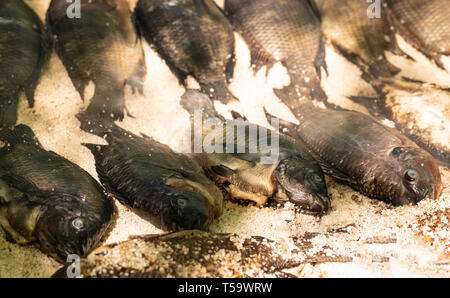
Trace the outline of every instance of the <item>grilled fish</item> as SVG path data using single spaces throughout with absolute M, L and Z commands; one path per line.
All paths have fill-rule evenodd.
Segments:
M 17 107 L 20 91 L 24 90 L 31 108 L 34 104 L 34 93 L 45 58 L 48 47 L 48 40 L 42 22 L 33 10 L 21 0 L 5 0 L 0 2 L 0 127 L 5 127 L 14 125 L 17 120 Z
M 259 205 L 265 205 L 269 197 L 278 202 L 289 201 L 296 205 L 304 212 L 316 214 L 321 214 L 328 211 L 330 204 L 324 175 L 319 165 L 305 148 L 271 130 L 240 120 L 226 120 L 215 111 L 212 104 L 205 95 L 194 90 L 189 90 L 183 95 L 181 104 L 193 117 L 193 132 L 194 137 L 192 155 L 210 174 L 218 184 L 224 187 L 233 198 L 255 201 Z M 200 147 L 196 144 L 197 134 L 202 142 Z M 214 145 L 210 148 L 210 144 Z
M 122 120 L 124 116 L 125 105 L 124 94 L 124 85 L 129 84 L 134 91 L 143 92 L 143 81 L 146 74 L 145 60 L 142 45 L 135 28 L 130 9 L 126 0 L 81 0 L 80 17 L 71 18 L 66 14 L 71 4 L 66 1 L 52 0 L 47 15 L 47 22 L 53 35 L 55 47 L 77 91 L 83 100 L 85 88 L 91 80 L 95 85 L 95 93 L 88 108 L 87 112 Z
M 365 195 L 370 197 L 397 205 L 414 204 L 426 198 L 437 199 L 441 194 L 442 186 L 439 168 L 434 158 L 426 151 L 420 148 L 397 130 L 389 128 L 381 124 L 371 117 L 355 111 L 323 109 L 314 106 L 313 102 L 300 102 L 292 100 L 288 105 L 300 123 L 298 126 L 288 122 L 283 122 L 281 126 L 287 134 L 300 139 L 322 162 L 324 171 L 335 178 L 348 184 Z
M 281 245 L 264 237 L 246 237 L 229 234 L 216 234 L 195 230 L 159 235 L 136 236 L 127 241 L 111 244 L 97 249 L 88 257 L 81 262 L 81 275 L 86 277 L 157 278 L 175 277 L 180 278 L 193 278 L 204 277 L 210 278 L 237 277 L 292 277 L 291 274 L 282 271 L 302 264 L 302 258 L 292 253 L 279 254 L 283 249 Z M 68 269 L 63 267 L 54 277 L 66 277 Z
M 206 229 L 215 216 L 219 216 L 222 211 L 223 197 L 221 192 L 205 174 L 202 168 L 189 158 L 181 154 L 173 152 L 170 148 L 148 137 L 140 137 L 132 134 L 114 124 L 107 121 L 100 123 L 93 121 L 83 125 L 86 130 L 105 137 L 108 145 L 85 144 L 91 151 L 95 157 L 96 167 L 100 180 L 107 190 L 123 204 L 141 213 L 157 227 L 166 230 L 197 229 Z M 93 128 L 88 130 L 87 126 Z
M 192 75 L 199 83 L 204 92 L 212 99 L 218 99 L 225 103 L 238 100 L 227 88 L 227 83 L 232 79 L 234 67 L 234 51 L 235 43 L 233 29 L 231 25 L 220 9 L 212 0 L 179 0 L 175 1 L 153 0 L 140 0 L 136 6 L 135 13 L 144 35 L 149 43 L 154 45 L 159 55 L 163 58 L 182 84 L 188 75 Z
M 341 54 L 357 65 L 368 75 L 376 78 L 381 77 L 392 77 L 401 70 L 388 62 L 384 51 L 390 51 L 396 54 L 406 56 L 397 45 L 394 32 L 391 28 L 384 7 L 384 0 L 382 0 L 380 7 L 380 13 L 379 17 L 370 18 L 368 13 L 369 5 L 366 1 L 356 0 L 316 0 L 312 2 L 320 14 L 322 30 L 325 36 Z
M 29 127 L 24 125 L 19 125 L 13 129 L 5 128 L 0 131 L 0 141 L 3 146 L 0 150 L 0 224 L 11 239 L 20 244 L 35 243 L 39 246 L 40 250 L 65 264 L 68 255 L 75 254 L 85 256 L 98 244 L 102 236 L 109 225 L 114 211 L 113 203 L 105 194 L 101 186 L 86 172 L 81 168 L 53 152 L 43 149 Z
M 386 0 L 389 8 L 389 14 L 395 27 L 403 37 L 425 55 L 436 63 L 440 68 L 446 69 L 442 63 L 441 56 L 450 56 L 450 6 L 448 1 L 436 0 Z
M 291 84 L 283 89 L 274 90 L 278 97 L 315 98 L 322 101 L 326 100 L 326 95 L 320 85 L 321 66 L 327 68 L 324 60 L 325 54 L 319 20 L 307 0 L 225 0 L 225 10 L 235 28 L 245 39 L 251 51 L 251 62 L 256 72 L 266 64 L 268 68 L 280 61 L 286 68 L 291 80 Z

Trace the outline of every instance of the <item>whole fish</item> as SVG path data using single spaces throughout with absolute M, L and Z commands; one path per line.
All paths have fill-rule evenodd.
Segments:
M 237 100 L 227 88 L 228 82 L 232 79 L 235 61 L 234 56 L 235 43 L 233 29 L 227 18 L 223 14 L 220 8 L 211 0 L 179 0 L 175 1 L 153 0 L 140 0 L 135 9 L 136 16 L 144 35 L 149 43 L 154 45 L 159 55 L 163 58 L 182 85 L 188 75 L 192 75 L 199 83 L 204 92 L 211 98 L 220 100 L 225 103 L 231 100 Z
M 440 67 L 445 69 L 440 57 L 450 55 L 450 6 L 447 0 L 390 0 L 386 0 L 389 8 L 389 14 L 395 27 L 403 37 L 425 55 L 436 63 Z
M 274 91 L 278 97 L 289 97 L 294 96 L 299 97 L 314 98 L 318 100 L 326 100 L 326 96 L 320 85 L 321 67 L 325 67 L 325 55 L 320 26 L 320 22 L 307 0 L 225 0 L 225 10 L 235 28 L 245 39 L 251 51 L 251 62 L 256 72 L 263 66 L 267 65 L 268 69 L 279 61 L 286 67 L 292 84 L 283 89 Z
M 203 167 L 207 169 L 216 182 L 226 189 L 232 198 L 254 201 L 259 205 L 265 205 L 270 197 L 277 202 L 290 201 L 305 212 L 315 214 L 322 214 L 328 211 L 330 204 L 324 176 L 320 166 L 306 149 L 287 137 L 281 136 L 274 131 L 250 123 L 242 119 L 234 120 L 226 120 L 217 113 L 212 104 L 205 95 L 194 90 L 189 90 L 183 95 L 181 104 L 193 117 L 193 133 L 194 139 L 192 144 L 196 147 L 197 134 L 202 142 L 200 148 L 194 148 L 192 155 Z M 206 148 L 213 143 L 215 148 Z
M 84 100 L 84 90 L 91 80 L 95 85 L 95 92 L 87 111 L 96 114 L 103 114 L 114 119 L 123 119 L 125 110 L 124 85 L 129 84 L 133 90 L 137 89 L 141 94 L 143 90 L 143 81 L 146 74 L 145 57 L 140 39 L 137 34 L 130 9 L 126 0 L 82 0 L 80 6 L 80 17 L 69 17 L 68 12 L 74 4 L 66 1 L 52 0 L 47 13 L 47 22 L 53 35 L 56 49 L 71 79 L 74 86 Z
M 24 90 L 31 108 L 34 104 L 34 95 L 40 73 L 44 63 L 48 45 L 47 37 L 41 21 L 34 11 L 26 4 L 21 0 L 4 0 L 0 2 L 0 115 L 0 127 L 13 126 L 17 120 L 17 108 L 20 91 Z
M 18 125 L 13 130 L 6 128 L 0 131 L 0 139 L 2 146 L 0 150 L 0 224 L 11 239 L 20 244 L 31 243 L 37 244 L 40 250 L 65 264 L 68 255 L 75 254 L 85 256 L 97 245 L 110 224 L 114 210 L 113 202 L 107 197 L 102 188 L 88 173 L 73 163 L 51 151 L 43 149 L 29 127 L 24 125 Z
M 104 246 L 96 250 L 89 256 L 81 261 L 81 277 L 97 277 L 109 278 L 113 277 L 128 278 L 164 278 L 169 277 L 188 278 L 261 277 L 294 277 L 282 270 L 298 266 L 303 261 L 301 257 L 289 251 L 282 254 L 283 246 L 264 237 L 250 237 L 228 234 L 217 234 L 201 231 L 194 230 L 158 235 L 150 235 L 133 237 L 129 240 Z M 62 268 L 53 277 L 67 277 L 67 273 L 73 274 L 69 268 Z
M 376 77 L 391 77 L 401 71 L 389 62 L 386 57 L 385 52 L 390 51 L 399 55 L 405 55 L 397 45 L 394 32 L 390 26 L 384 5 L 384 0 L 380 1 L 379 11 L 379 16 L 374 15 L 371 17 L 370 4 L 363 0 L 314 0 L 313 3 L 320 14 L 322 31 L 325 36 L 341 54 L 357 65 L 368 75 Z
M 92 132 L 100 136 L 104 136 L 109 145 L 84 144 L 95 156 L 96 167 L 100 180 L 107 190 L 123 204 L 143 214 L 157 227 L 166 230 L 197 229 L 206 229 L 215 216 L 219 216 L 222 212 L 223 197 L 221 192 L 205 174 L 202 168 L 189 158 L 184 155 L 174 152 L 167 146 L 145 136 L 141 137 L 134 135 L 112 123 L 105 122 L 103 124 L 93 121 L 85 124 L 84 128 L 91 127 Z
M 288 105 L 300 123 L 298 126 L 285 121 L 281 126 L 288 135 L 298 138 L 321 160 L 325 172 L 337 179 L 348 184 L 363 194 L 373 198 L 397 205 L 414 204 L 426 198 L 437 199 L 441 194 L 442 186 L 439 168 L 434 158 L 426 151 L 420 148 L 397 130 L 384 126 L 371 117 L 355 111 L 322 109 L 317 107 L 311 102 L 300 102 L 292 100 Z

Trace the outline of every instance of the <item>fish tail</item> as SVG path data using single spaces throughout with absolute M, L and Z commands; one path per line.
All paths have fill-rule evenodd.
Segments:
M 0 128 L 5 127 L 9 127 L 15 125 L 17 121 L 17 116 L 18 98 L 18 94 L 16 94 L 12 96 L 1 96 L 0 101 Z
M 11 129 L 6 127 L 0 130 L 0 140 L 9 144 L 14 145 L 12 144 L 22 143 L 26 142 L 32 144 L 40 145 L 34 133 L 31 128 L 23 124 L 20 124 Z
M 228 104 L 232 102 L 239 102 L 239 99 L 229 91 L 227 86 L 226 86 L 225 82 L 213 82 L 215 83 L 201 84 L 201 85 L 203 92 L 208 95 L 211 99 L 220 101 L 224 104 Z
M 96 86 L 95 93 L 85 113 L 92 115 L 92 117 L 105 118 L 109 118 L 113 120 L 118 120 L 122 121 L 124 117 L 124 111 L 126 111 L 125 101 L 125 97 L 123 88 L 118 88 L 112 89 L 107 87 L 101 88 Z
M 94 114 L 84 111 L 77 114 L 76 116 L 80 123 L 80 128 L 84 131 L 102 137 L 104 137 L 110 133 L 114 130 L 116 126 L 114 122 L 111 118 L 107 117 L 99 117 Z
M 201 111 L 202 115 L 205 115 L 209 117 L 216 117 L 218 114 L 213 104 L 207 95 L 202 92 L 192 89 L 187 89 L 185 93 L 182 96 L 180 102 L 181 106 L 193 117 L 197 111 Z
M 399 73 L 401 70 L 395 66 L 385 59 L 382 59 L 377 62 L 372 64 L 369 68 L 369 72 L 377 78 L 382 77 L 388 77 L 386 78 L 392 77 Z

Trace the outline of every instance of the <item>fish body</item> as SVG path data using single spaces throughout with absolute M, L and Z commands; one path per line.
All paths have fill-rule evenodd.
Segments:
M 5 0 L 0 2 L 0 127 L 5 127 L 14 125 L 17 120 L 17 108 L 20 92 L 24 90 L 31 108 L 34 104 L 34 94 L 41 70 L 45 61 L 48 44 L 42 22 L 33 10 L 21 0 Z
M 190 114 L 194 116 L 193 134 L 194 138 L 192 156 L 206 169 L 218 184 L 225 188 L 232 198 L 254 201 L 259 205 L 265 205 L 270 197 L 279 202 L 290 201 L 306 213 L 321 214 L 328 211 L 330 204 L 324 175 L 319 165 L 306 148 L 296 143 L 291 139 L 280 135 L 274 131 L 248 122 L 242 119 L 226 120 L 217 113 L 211 103 L 205 95 L 193 90 L 189 90 L 183 95 L 181 103 Z M 199 149 L 196 143 L 198 134 L 202 142 Z M 201 111 L 199 120 L 196 113 Z M 197 123 L 198 119 L 201 124 Z
M 244 277 L 293 277 L 289 274 L 282 271 L 285 269 L 293 267 L 302 263 L 302 257 L 287 253 L 282 254 L 278 253 L 283 250 L 283 246 L 264 237 L 248 237 L 230 234 L 217 234 L 195 230 L 159 235 L 136 236 L 127 241 L 111 244 L 98 249 L 81 262 L 81 275 L 85 277 L 158 278 L 174 277 L 179 278 L 196 278 L 201 277 L 205 278 Z M 63 272 L 56 272 L 65 278 L 67 269 L 63 268 Z
M 22 244 L 33 242 L 37 244 L 43 252 L 55 258 L 61 262 L 66 262 L 67 255 L 74 254 L 84 256 L 88 253 L 97 245 L 110 223 L 114 210 L 113 203 L 105 194 L 100 184 L 85 171 L 73 163 L 51 151 L 47 151 L 41 147 L 30 128 L 24 125 L 20 125 L 11 130 L 5 127 L 0 133 L 0 139 L 3 146 L 0 151 L 0 222 L 3 228 L 14 241 Z
M 74 86 L 84 100 L 84 90 L 91 80 L 95 85 L 95 92 L 87 111 L 99 114 L 103 114 L 114 119 L 123 119 L 125 110 L 124 85 L 129 84 L 133 90 L 137 89 L 141 94 L 143 90 L 143 83 L 146 73 L 145 59 L 141 41 L 137 33 L 127 1 L 123 0 L 81 0 L 80 17 L 69 18 L 67 12 L 72 4 L 66 1 L 52 0 L 47 15 L 47 20 L 53 37 L 56 50 L 66 68 Z
M 152 0 L 140 0 L 134 10 L 143 33 L 149 43 L 155 46 L 157 51 L 178 78 L 183 84 L 187 76 L 192 75 L 199 83 L 204 92 L 211 98 L 220 100 L 226 103 L 237 98 L 226 88 L 233 75 L 235 39 L 232 26 L 217 5 L 211 0 L 180 0 L 174 1 Z
M 251 62 L 256 71 L 266 64 L 269 69 L 275 63 L 280 62 L 285 66 L 290 77 L 291 84 L 283 89 L 274 91 L 280 97 L 286 97 L 290 96 L 312 98 L 319 100 L 326 100 L 326 96 L 320 85 L 321 67 L 325 67 L 324 52 L 320 22 L 307 0 L 282 0 L 278 1 L 266 0 L 226 0 L 225 5 L 225 10 L 229 18 L 236 29 L 243 37 L 249 46 L 251 53 Z
M 424 54 L 442 68 L 444 68 L 440 57 L 450 55 L 450 6 L 447 0 L 430 0 L 426 1 L 420 0 L 386 0 L 388 5 L 390 16 L 395 27 L 402 36 Z
M 320 14 L 322 31 L 327 39 L 346 57 L 351 61 L 359 66 L 365 73 L 377 77 L 391 77 L 401 71 L 393 65 L 389 63 L 384 52 L 389 51 L 399 54 L 403 54 L 397 45 L 394 32 L 391 28 L 386 11 L 384 7 L 384 0 L 380 4 L 380 13 L 379 17 L 370 18 L 369 2 L 358 0 L 346 0 L 342 1 L 334 0 L 315 0 L 313 3 Z
M 299 138 L 321 161 L 325 172 L 337 179 L 346 183 L 367 196 L 397 205 L 414 204 L 426 198 L 437 199 L 442 191 L 442 184 L 438 166 L 434 158 L 426 151 L 420 148 L 397 130 L 384 126 L 371 117 L 358 112 L 345 110 L 327 110 L 316 107 L 311 103 L 297 103 L 289 105 L 300 124 L 296 126 L 283 122 L 284 129 L 289 135 Z
M 95 157 L 96 167 L 100 180 L 107 190 L 122 203 L 144 215 L 157 227 L 166 230 L 197 229 L 206 229 L 215 216 L 219 216 L 222 211 L 223 198 L 221 192 L 205 174 L 202 168 L 191 159 L 181 154 L 173 152 L 170 148 L 148 137 L 140 137 L 132 134 L 113 124 L 106 124 L 103 128 L 109 127 L 105 132 L 108 145 L 86 144 Z

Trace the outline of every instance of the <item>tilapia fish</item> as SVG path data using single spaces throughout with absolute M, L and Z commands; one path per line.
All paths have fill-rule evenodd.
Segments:
M 82 0 L 80 7 L 80 17 L 69 17 L 68 12 L 73 4 L 66 1 L 52 0 L 47 15 L 47 22 L 53 35 L 55 47 L 76 89 L 83 100 L 86 87 L 91 80 L 95 85 L 95 92 L 87 111 L 96 114 L 122 120 L 124 116 L 125 105 L 124 92 L 124 85 L 129 84 L 134 91 L 143 92 L 143 81 L 146 74 L 145 60 L 142 45 L 135 28 L 130 9 L 126 0 Z
M 320 100 L 326 100 L 326 96 L 320 85 L 321 67 L 325 67 L 324 55 L 325 56 L 319 20 L 307 0 L 282 0 L 278 1 L 268 0 L 225 0 L 225 10 L 235 28 L 245 39 L 251 51 L 251 62 L 256 72 L 266 64 L 268 68 L 280 61 L 286 68 L 291 80 L 291 84 L 283 89 L 274 91 L 278 97 L 297 97 L 314 98 Z
M 137 211 L 159 228 L 166 230 L 197 229 L 206 229 L 215 216 L 219 216 L 222 211 L 223 197 L 221 192 L 205 174 L 202 168 L 189 158 L 181 154 L 173 152 L 170 148 L 148 137 L 139 137 L 124 130 L 112 123 L 106 124 L 91 122 L 92 132 L 101 136 L 106 135 L 107 145 L 84 144 L 91 150 L 95 158 L 96 167 L 100 180 L 107 190 L 123 204 Z
M 194 230 L 160 235 L 137 236 L 127 241 L 108 245 L 98 249 L 81 262 L 81 275 L 85 277 L 102 278 L 118 277 L 125 278 L 163 278 L 170 277 L 185 278 L 264 277 L 293 277 L 293 275 L 282 271 L 297 266 L 301 263 L 301 258 L 291 253 L 287 252 L 282 255 L 279 251 L 286 251 L 281 245 L 263 237 L 246 237 L 229 234 L 216 234 Z M 70 268 L 62 268 L 54 277 L 64 277 L 71 273 Z
M 12 130 L 5 128 L 0 131 L 0 139 L 2 146 L 0 150 L 0 223 L 10 239 L 20 244 L 31 243 L 37 244 L 40 250 L 65 264 L 68 255 L 75 254 L 85 256 L 97 245 L 110 223 L 114 210 L 113 202 L 107 197 L 99 183 L 95 180 L 85 171 L 73 163 L 51 151 L 43 149 L 30 128 L 24 125 L 19 125 Z
M 321 160 L 325 172 L 337 179 L 346 183 L 367 196 L 397 205 L 416 203 L 426 198 L 437 199 L 440 195 L 443 188 L 438 166 L 434 158 L 426 151 L 420 148 L 397 130 L 384 126 L 371 117 L 358 112 L 345 110 L 327 110 L 316 107 L 310 102 L 297 102 L 288 104 L 299 122 L 298 126 L 285 121 L 281 126 L 288 135 L 299 138 Z
M 400 70 L 390 63 L 386 58 L 385 51 L 389 51 L 401 55 L 405 55 L 399 48 L 396 42 L 394 32 L 391 28 L 388 20 L 384 6 L 384 0 L 380 2 L 379 10 L 380 16 L 373 15 L 370 19 L 370 4 L 363 0 L 314 0 L 313 3 L 320 14 L 321 20 L 321 28 L 326 38 L 331 41 L 334 46 L 337 50 L 351 61 L 359 66 L 365 73 L 377 77 L 390 77 L 398 73 Z
M 399 32 L 408 42 L 412 44 L 425 55 L 436 63 L 439 67 L 444 68 L 440 57 L 450 55 L 450 6 L 447 0 L 386 0 L 389 8 L 389 14 L 395 27 Z
M 324 175 L 319 165 L 307 150 L 290 139 L 280 135 L 274 131 L 255 125 L 243 120 L 226 120 L 215 111 L 212 104 L 205 95 L 193 90 L 190 90 L 183 95 L 181 104 L 193 117 L 193 144 L 192 156 L 206 169 L 218 184 L 225 188 L 232 198 L 254 201 L 259 205 L 265 205 L 270 197 L 277 202 L 290 201 L 306 213 L 321 214 L 328 211 L 330 204 Z
M 163 58 L 182 84 L 188 75 L 192 75 L 199 83 L 204 92 L 212 98 L 226 103 L 232 100 L 237 100 L 231 92 L 226 88 L 233 75 L 234 65 L 234 51 L 235 43 L 233 29 L 227 18 L 223 14 L 220 8 L 216 6 L 213 0 L 179 0 L 175 1 L 153 0 L 140 0 L 136 7 L 135 12 L 139 24 L 148 42 L 154 45 L 159 55 Z
M 0 2 L 0 127 L 4 127 L 14 125 L 17 120 L 17 107 L 20 91 L 24 90 L 31 108 L 34 104 L 34 94 L 42 67 L 44 63 L 48 46 L 48 42 L 42 22 L 33 10 L 21 0 L 4 0 Z

